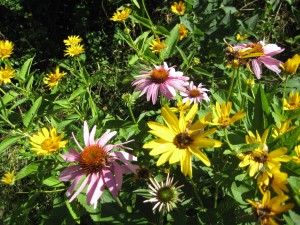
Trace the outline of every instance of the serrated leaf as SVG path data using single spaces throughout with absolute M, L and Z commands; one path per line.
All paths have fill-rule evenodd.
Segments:
M 42 96 L 40 97 L 34 102 L 32 107 L 30 109 L 25 115 L 23 119 L 23 123 L 25 127 L 28 127 L 31 123 L 35 117 L 38 110 L 42 102 Z

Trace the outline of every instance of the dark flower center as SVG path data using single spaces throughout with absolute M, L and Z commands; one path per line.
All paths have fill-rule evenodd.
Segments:
M 177 148 L 182 149 L 186 149 L 193 141 L 193 140 L 185 131 L 184 133 L 180 133 L 177 135 L 175 137 L 173 141 L 173 142 Z
M 189 96 L 193 98 L 199 97 L 201 94 L 199 90 L 195 89 L 189 91 Z
M 269 217 L 271 212 L 271 210 L 267 207 L 259 207 L 256 212 L 258 217 L 262 220 Z
M 174 191 L 170 188 L 172 187 L 163 187 L 157 191 L 157 199 L 161 202 L 166 203 L 171 201 L 174 197 Z
M 169 75 L 167 70 L 166 70 L 163 68 L 159 69 L 154 69 L 151 74 L 151 79 L 154 83 L 158 83 L 159 84 L 163 83 L 167 80 Z
M 80 166 L 85 173 L 87 174 L 101 172 L 103 168 L 107 163 L 108 158 L 108 154 L 100 147 L 97 145 L 92 145 L 87 147 L 83 150 L 83 151 L 81 155 L 80 162 Z

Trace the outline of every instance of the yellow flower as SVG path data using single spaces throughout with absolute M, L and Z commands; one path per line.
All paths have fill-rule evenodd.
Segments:
M 159 53 L 164 49 L 168 47 L 164 44 L 163 40 L 162 42 L 158 36 L 156 36 L 156 39 L 153 39 L 150 44 L 150 50 L 154 53 Z
M 294 150 L 296 154 L 296 156 L 292 156 L 292 159 L 295 163 L 300 164 L 300 145 L 296 146 L 295 146 Z
M 184 25 L 180 24 L 179 25 L 179 38 L 180 42 L 183 38 L 187 37 L 188 33 L 188 31 Z
M 126 20 L 129 16 L 132 11 L 132 9 L 128 8 L 126 8 L 121 11 L 116 11 L 110 19 L 111 20 L 115 21 L 116 22 L 122 22 Z
M 44 80 L 44 82 L 49 89 L 51 89 L 56 86 L 58 85 L 58 83 L 62 77 L 66 75 L 66 72 L 61 72 L 60 73 L 59 68 L 57 65 L 55 72 L 55 73 L 50 72 Z
M 239 40 L 243 40 L 247 39 L 248 35 L 246 34 L 242 35 L 238 34 L 237 33 L 236 38 L 239 42 Z
M 5 67 L 5 68 L 0 67 L 0 86 L 3 83 L 11 83 L 11 80 L 10 79 L 14 78 L 14 76 L 15 70 L 13 68 L 6 66 Z
M 293 57 L 288 59 L 283 66 L 284 69 L 286 73 L 291 74 L 297 73 L 296 72 L 299 66 L 300 62 L 300 55 L 296 54 Z
M 257 143 L 262 145 L 250 152 L 243 153 L 238 156 L 242 161 L 240 162 L 239 167 L 244 167 L 249 166 L 249 176 L 252 177 L 259 171 L 262 171 L 274 168 L 280 169 L 281 163 L 279 162 L 287 162 L 291 160 L 291 157 L 284 154 L 287 152 L 287 148 L 283 147 L 270 152 L 269 151 L 266 142 L 269 132 L 268 128 L 263 134 L 261 138 L 259 134 L 256 130 L 256 136 L 250 131 L 247 133 L 250 135 L 245 137 L 247 144 Z
M 147 122 L 150 129 L 149 133 L 159 138 L 142 145 L 146 148 L 152 149 L 149 154 L 152 156 L 160 155 L 156 165 L 159 166 L 169 161 L 171 165 L 180 161 L 182 174 L 192 177 L 192 155 L 194 155 L 207 166 L 211 166 L 210 159 L 198 148 L 203 148 L 220 147 L 222 142 L 206 137 L 217 130 L 213 129 L 205 131 L 204 130 L 207 125 L 206 120 L 210 119 L 210 114 L 193 124 L 191 124 L 198 110 L 198 104 L 194 104 L 185 117 L 182 112 L 178 118 L 167 105 L 162 108 L 162 117 L 166 125 L 166 126 L 156 122 Z
M 247 115 L 246 114 L 245 112 L 244 114 L 242 109 L 231 117 L 230 116 L 232 104 L 232 102 L 222 103 L 221 107 L 220 105 L 217 101 L 215 107 L 212 107 L 213 113 L 213 119 L 211 123 L 209 124 L 214 125 L 222 126 L 224 128 L 225 128 L 238 120 L 239 120 Z
M 288 101 L 284 98 L 283 100 L 284 110 L 295 110 L 300 108 L 300 99 L 299 94 L 297 91 L 296 93 L 290 92 L 289 97 L 289 101 Z
M 72 45 L 68 46 L 66 50 L 65 49 L 65 53 L 64 56 L 68 56 L 68 55 L 72 57 L 73 57 L 80 54 L 84 52 L 84 46 L 80 44 L 75 44 L 77 45 Z
M 185 2 L 184 4 L 181 0 L 180 2 L 176 3 L 178 2 L 174 2 L 172 6 L 171 7 L 171 11 L 176 14 L 181 15 L 183 15 L 185 13 L 186 7 Z
M 177 112 L 185 114 L 190 108 L 190 102 L 189 100 L 183 104 L 182 101 L 182 99 L 180 99 L 177 104 L 177 107 L 172 107 L 169 109 L 173 110 L 171 111 L 176 113 Z
M 0 40 L 0 57 L 2 60 L 6 58 L 10 57 L 11 53 L 12 55 L 13 49 L 13 45 L 14 47 L 13 43 L 7 40 Z
M 32 135 L 30 138 L 30 144 L 32 145 L 31 150 L 37 152 L 35 153 L 39 156 L 44 155 L 49 155 L 60 150 L 62 148 L 64 148 L 67 142 L 66 140 L 62 141 L 62 140 L 64 133 L 60 135 L 58 135 L 56 128 L 52 128 L 48 129 L 44 127 L 41 131 L 36 134 Z
M 64 42 L 66 46 L 70 46 L 79 44 L 82 40 L 83 39 L 78 36 L 74 35 L 72 36 L 72 35 L 67 37 L 69 38 L 63 41 Z
M 253 78 L 249 78 L 247 79 L 246 80 L 246 84 L 250 86 L 250 88 L 253 88 L 255 84 L 255 79 Z
M 13 185 L 15 181 L 15 172 L 14 170 L 11 172 L 9 172 L 5 174 L 4 175 L 1 180 L 2 182 L 9 185 Z
M 289 127 L 291 122 L 291 120 L 288 120 L 285 122 L 280 121 L 280 125 L 279 129 L 278 127 L 273 127 L 273 132 L 272 137 L 275 138 L 276 138 L 283 134 L 296 128 L 296 126 Z
M 259 175 L 257 179 L 257 183 L 259 188 L 262 193 L 266 192 L 271 186 L 275 192 L 279 195 L 284 194 L 283 191 L 285 192 L 289 192 L 289 191 L 286 185 L 288 182 L 287 180 L 288 174 L 280 171 L 278 168 L 274 168 L 265 171 Z

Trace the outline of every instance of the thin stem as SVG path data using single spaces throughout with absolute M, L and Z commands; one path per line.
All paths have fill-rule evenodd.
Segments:
M 190 178 L 192 186 L 197 199 L 201 208 L 204 209 L 205 209 L 202 201 L 197 191 L 196 186 L 193 180 L 191 179 Z
M 164 214 L 162 210 L 161 212 L 160 210 L 159 215 L 158 225 L 163 225 L 164 219 Z
M 127 213 L 130 213 L 121 201 L 118 196 L 115 198 L 115 199 L 117 203 L 122 210 Z
M 128 108 L 132 119 L 134 123 L 138 123 L 137 122 L 132 111 L 131 104 L 128 104 Z
M 216 184 L 215 194 L 214 199 L 214 207 L 216 210 L 217 207 L 218 193 L 219 186 L 220 185 Z
M 224 129 L 225 138 L 227 143 L 229 147 L 232 151 L 234 150 L 231 143 L 230 142 L 228 138 L 227 131 L 228 130 Z
M 233 67 L 233 71 L 231 79 L 231 81 L 228 94 L 227 98 L 227 102 L 228 102 L 231 96 L 232 91 L 234 84 L 236 70 L 234 66 Z
M 284 86 L 282 100 L 282 117 L 284 114 L 284 101 L 286 93 L 286 89 L 288 80 L 288 76 L 285 76 Z

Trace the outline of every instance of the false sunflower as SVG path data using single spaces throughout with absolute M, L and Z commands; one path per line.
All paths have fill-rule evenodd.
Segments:
M 184 2 L 180 1 L 181 2 L 174 2 L 171 7 L 171 11 L 176 14 L 179 15 L 184 15 L 186 8 L 186 4 Z
M 159 36 L 155 36 L 157 37 L 151 41 L 150 44 L 150 49 L 152 52 L 157 54 L 161 52 L 166 48 L 167 48 L 167 44 L 166 46 L 164 42 L 160 40 Z
M 126 20 L 129 16 L 132 11 L 132 9 L 128 8 L 126 8 L 120 11 L 116 11 L 110 19 L 111 20 L 117 22 L 122 22 Z
M 289 96 L 289 100 L 288 101 L 284 98 L 283 100 L 284 110 L 296 110 L 300 108 L 300 97 L 298 92 L 292 93 L 294 92 L 290 92 Z
M 55 73 L 50 72 L 44 80 L 44 82 L 49 89 L 51 89 L 56 86 L 57 86 L 62 77 L 66 75 L 66 72 L 60 72 L 60 71 L 59 67 L 56 67 Z
M 9 172 L 5 174 L 4 175 L 1 180 L 2 182 L 8 185 L 13 185 L 15 181 L 15 172 L 14 170 L 11 172 Z
M 7 40 L 0 40 L 0 57 L 2 60 L 6 58 L 9 58 L 11 55 L 13 51 L 13 47 L 14 47 L 13 43 Z
M 3 68 L 4 67 L 0 67 L 0 86 L 3 83 L 11 83 L 11 79 L 15 77 L 14 76 L 15 71 L 12 67 L 6 66 Z

